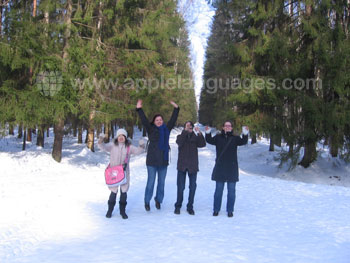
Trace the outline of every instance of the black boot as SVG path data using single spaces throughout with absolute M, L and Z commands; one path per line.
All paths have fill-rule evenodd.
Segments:
M 111 192 L 110 197 L 109 195 L 108 206 L 108 210 L 106 214 L 107 219 L 108 218 L 111 218 L 113 210 L 114 210 L 114 207 L 116 203 L 116 193 Z
M 120 203 L 119 201 L 120 207 L 120 215 L 121 215 L 123 219 L 128 219 L 128 217 L 126 213 L 125 214 L 125 209 L 127 204 L 126 199 L 127 201 L 127 193 L 121 193 L 120 198 Z
M 113 210 L 114 210 L 114 207 L 116 203 L 116 201 L 108 201 L 108 210 L 106 214 L 107 219 L 108 218 L 111 218 Z

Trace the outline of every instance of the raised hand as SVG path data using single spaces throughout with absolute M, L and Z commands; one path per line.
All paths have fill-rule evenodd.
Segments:
M 175 103 L 176 102 L 171 101 L 169 102 L 176 108 L 180 107 Z
M 245 136 L 246 135 L 249 133 L 249 127 L 247 126 L 242 126 L 242 132 Z
M 99 138 L 98 143 L 102 143 L 104 141 L 105 135 L 106 134 L 101 133 L 99 136 Z
M 199 127 L 197 126 L 195 126 L 194 129 L 197 133 L 200 131 Z
M 140 99 L 138 99 L 136 107 L 137 109 L 142 108 L 142 100 Z

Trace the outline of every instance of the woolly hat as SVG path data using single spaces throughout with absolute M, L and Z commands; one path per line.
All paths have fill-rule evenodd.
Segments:
M 120 135 L 124 135 L 127 139 L 127 131 L 125 129 L 121 128 L 122 129 L 118 129 L 117 132 L 116 137 L 118 137 Z

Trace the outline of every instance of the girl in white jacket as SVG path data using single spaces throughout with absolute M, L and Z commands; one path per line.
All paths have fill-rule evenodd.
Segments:
M 116 138 L 113 142 L 107 143 L 108 144 L 103 143 L 104 136 L 100 136 L 98 142 L 98 146 L 100 149 L 110 153 L 110 167 L 115 166 L 123 164 L 126 158 L 127 152 L 127 147 L 130 147 L 128 161 L 126 171 L 127 182 L 119 187 L 121 192 L 119 204 L 120 214 L 124 220 L 128 218 L 125 210 L 127 202 L 127 192 L 129 188 L 130 178 L 129 162 L 131 153 L 132 154 L 136 155 L 144 152 L 145 142 L 142 140 L 139 141 L 139 147 L 136 147 L 130 144 L 132 143 L 127 139 L 127 133 L 125 129 L 118 129 Z M 114 187 L 108 187 L 111 191 L 108 202 L 108 210 L 106 216 L 107 218 L 111 218 L 113 210 L 116 203 L 116 197 L 118 190 L 118 186 Z

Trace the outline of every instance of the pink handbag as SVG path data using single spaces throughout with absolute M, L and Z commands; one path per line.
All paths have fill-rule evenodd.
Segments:
M 124 164 L 111 167 L 109 163 L 108 167 L 105 170 L 105 177 L 106 185 L 110 187 L 113 187 L 121 185 L 128 183 L 127 182 L 126 172 L 125 171 L 127 166 L 129 153 L 130 149 L 130 145 L 127 149 L 127 153 L 126 157 L 124 161 Z

